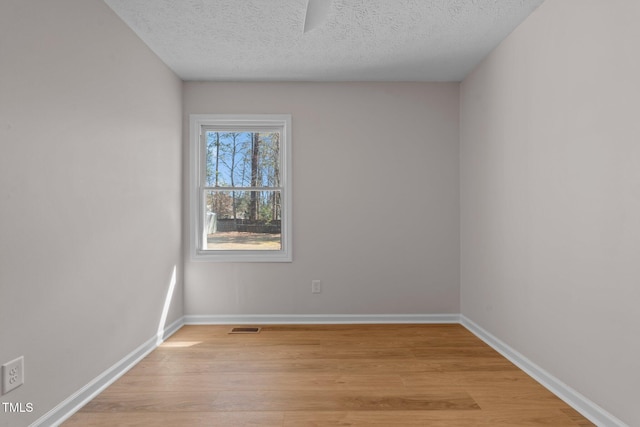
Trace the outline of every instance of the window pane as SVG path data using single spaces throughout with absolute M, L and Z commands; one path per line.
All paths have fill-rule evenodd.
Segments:
M 207 238 L 206 250 L 282 250 L 281 221 L 281 191 L 204 191 L 206 205 L 204 222 Z
M 280 132 L 235 132 L 207 131 L 205 135 L 206 147 L 206 186 L 225 187 L 280 187 Z

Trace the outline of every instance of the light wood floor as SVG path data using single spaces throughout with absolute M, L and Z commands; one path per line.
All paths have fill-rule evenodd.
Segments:
M 267 326 L 258 334 L 228 334 L 229 326 L 185 326 L 131 370 L 67 421 L 63 426 L 233 426 L 386 426 L 588 426 L 592 424 L 460 325 L 357 325 Z

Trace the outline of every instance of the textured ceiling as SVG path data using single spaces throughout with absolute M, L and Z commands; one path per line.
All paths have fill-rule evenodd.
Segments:
M 304 26 L 308 0 L 104 0 L 170 68 L 185 80 L 250 81 L 460 81 L 494 48 L 544 0 L 324 0 L 332 3 L 324 20 L 305 33 Z

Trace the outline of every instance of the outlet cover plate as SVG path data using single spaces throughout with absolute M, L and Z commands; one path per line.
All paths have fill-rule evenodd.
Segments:
M 5 394 L 24 384 L 24 357 L 22 356 L 2 365 L 1 369 L 2 377 L 2 394 Z
M 318 294 L 322 292 L 322 284 L 321 280 L 312 280 L 312 293 L 314 294 Z

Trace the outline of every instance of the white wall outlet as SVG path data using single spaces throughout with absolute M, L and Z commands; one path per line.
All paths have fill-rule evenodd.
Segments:
M 311 292 L 315 294 L 318 294 L 322 292 L 322 282 L 319 280 L 312 280 L 311 285 Z
M 2 371 L 2 394 L 6 394 L 24 383 L 24 357 L 22 356 L 3 365 L 1 369 Z

